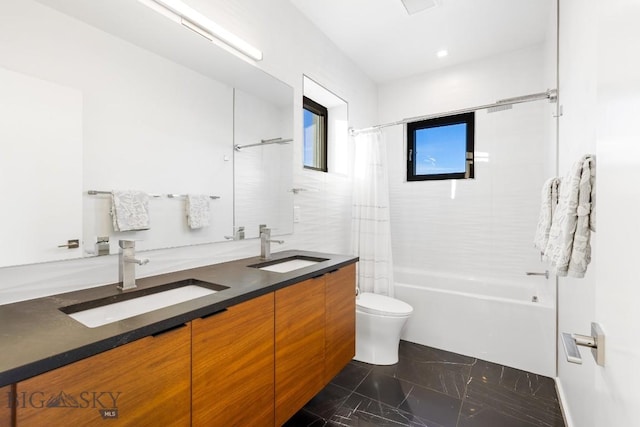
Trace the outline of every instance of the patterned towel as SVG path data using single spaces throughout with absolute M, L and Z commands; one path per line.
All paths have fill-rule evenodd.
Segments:
M 558 201 L 558 189 L 560 182 L 559 178 L 553 177 L 555 178 L 549 178 L 543 185 L 541 193 L 541 206 L 536 233 L 534 240 L 534 246 L 544 255 L 545 250 L 548 242 L 550 229 L 551 229 L 553 215 L 556 209 Z
M 582 159 L 574 164 L 567 175 L 562 181 L 557 209 L 554 214 L 547 244 L 544 252 L 545 258 L 551 262 L 551 266 L 558 276 L 584 277 L 586 270 L 591 258 L 590 232 L 595 229 L 595 215 L 591 218 L 595 205 L 595 155 L 584 155 Z
M 128 191 L 114 191 L 112 193 L 112 205 L 111 212 L 113 223 L 114 231 L 129 231 L 146 230 L 150 228 L 149 213 L 148 204 L 149 200 L 149 196 L 146 192 L 126 190 Z
M 192 229 L 196 229 L 210 226 L 211 209 L 210 208 L 210 197 L 207 195 L 197 195 L 189 194 L 187 197 L 186 207 L 187 215 L 187 220 L 188 226 Z

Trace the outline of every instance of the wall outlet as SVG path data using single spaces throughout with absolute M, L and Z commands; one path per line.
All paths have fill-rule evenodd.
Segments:
M 294 223 L 296 223 L 300 222 L 301 219 L 300 208 L 299 206 L 294 206 L 293 209 L 293 219 Z

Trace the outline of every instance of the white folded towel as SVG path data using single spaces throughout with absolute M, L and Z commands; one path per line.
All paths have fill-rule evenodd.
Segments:
M 590 225 L 592 211 L 595 206 L 595 155 L 586 155 L 572 166 L 566 177 L 562 180 L 557 208 L 553 218 L 547 245 L 544 252 L 545 258 L 551 262 L 551 266 L 558 276 L 571 276 L 580 278 L 584 276 L 591 257 L 590 237 L 591 225 L 595 230 L 595 218 Z
M 187 220 L 188 226 L 192 229 L 196 229 L 210 226 L 211 209 L 210 204 L 211 198 L 207 195 L 201 195 L 189 194 L 187 197 L 186 207 L 187 215 Z
M 112 192 L 112 208 L 111 212 L 113 223 L 114 231 L 127 231 L 146 230 L 150 228 L 149 211 L 148 206 L 149 196 L 146 192 L 126 190 L 128 191 L 113 191 Z
M 556 209 L 558 201 L 558 188 L 560 183 L 560 179 L 556 177 L 552 178 L 548 178 L 543 185 L 541 193 L 541 206 L 537 228 L 534 240 L 534 246 L 539 249 L 542 254 L 544 254 L 549 238 L 549 233 L 551 228 L 553 215 Z

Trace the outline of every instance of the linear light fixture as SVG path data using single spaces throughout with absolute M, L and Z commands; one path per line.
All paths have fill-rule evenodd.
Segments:
M 258 49 L 214 22 L 199 12 L 193 9 L 180 0 L 137 0 L 141 3 L 155 11 L 197 33 L 213 42 L 219 41 L 248 57 L 256 61 L 263 60 L 263 53 Z

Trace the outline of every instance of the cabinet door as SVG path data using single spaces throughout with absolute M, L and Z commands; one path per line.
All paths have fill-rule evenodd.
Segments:
M 225 311 L 209 317 L 193 321 L 192 360 L 192 379 L 193 383 L 192 402 L 193 426 L 272 426 L 274 418 L 274 294 L 270 293 L 235 306 L 230 307 Z
M 0 426 L 12 426 L 13 424 L 11 409 L 13 405 L 13 395 L 10 384 L 9 386 L 0 387 Z
M 27 426 L 83 426 L 100 425 L 105 422 L 110 426 L 190 426 L 190 408 L 191 324 L 154 336 L 144 338 L 18 383 L 16 394 L 16 425 L 20 427 Z
M 276 426 L 280 426 L 309 401 L 324 385 L 324 344 L 325 306 L 325 278 L 323 277 L 312 279 L 276 291 L 275 301 L 276 363 L 275 361 Z
M 325 275 L 326 286 L 325 365 L 325 383 L 327 383 L 346 366 L 355 354 L 355 263 L 336 271 Z

